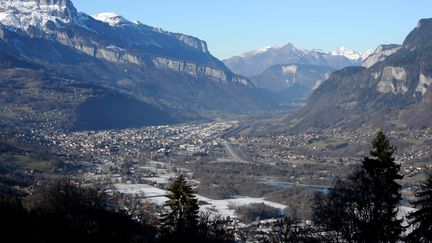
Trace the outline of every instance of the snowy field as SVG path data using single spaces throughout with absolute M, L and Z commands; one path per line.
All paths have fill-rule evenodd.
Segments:
M 288 206 L 281 204 L 272 202 L 265 200 L 262 198 L 256 198 L 241 196 L 232 199 L 216 200 L 211 199 L 198 195 L 196 195 L 199 201 L 206 202 L 207 204 L 200 207 L 201 210 L 207 210 L 214 211 L 224 216 L 230 216 L 231 218 L 235 218 L 234 210 L 228 208 L 229 205 L 236 206 L 245 206 L 254 203 L 263 203 L 270 206 L 283 210 Z
M 167 198 L 163 196 L 166 195 L 166 191 L 146 184 L 126 184 L 120 183 L 122 184 L 114 184 L 115 189 L 119 192 L 121 193 L 128 194 L 136 194 L 148 199 L 148 201 L 150 201 L 154 203 L 159 205 L 163 205 L 167 199 Z
M 218 213 L 225 217 L 228 216 L 235 218 L 234 210 L 228 208 L 229 205 L 236 206 L 245 206 L 252 203 L 263 203 L 270 206 L 283 210 L 288 206 L 281 204 L 268 201 L 262 198 L 256 198 L 241 196 L 235 198 L 222 200 L 214 200 L 200 195 L 196 195 L 201 205 L 200 208 L 202 211 L 207 210 L 213 211 Z M 166 191 L 146 184 L 114 184 L 115 189 L 121 193 L 130 194 L 136 194 L 141 195 L 147 200 L 159 205 L 163 205 L 167 198 L 163 196 L 166 195 Z

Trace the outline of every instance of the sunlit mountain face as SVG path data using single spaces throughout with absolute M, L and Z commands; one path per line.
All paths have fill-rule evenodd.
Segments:
M 245 112 L 273 107 L 273 102 L 265 98 L 249 79 L 233 73 L 220 61 L 210 54 L 204 41 L 188 35 L 168 32 L 136 22 L 132 22 L 114 13 L 104 13 L 93 16 L 78 12 L 70 1 L 1 1 L 0 6 L 1 39 L 0 51 L 14 62 L 25 62 L 38 68 L 27 70 L 36 73 L 43 69 L 45 75 L 39 82 L 53 82 L 66 88 L 77 83 L 85 88 L 79 91 L 82 99 L 74 101 L 63 107 L 70 111 L 62 111 L 66 120 L 72 122 L 69 127 L 84 127 L 93 122 L 85 119 L 90 115 L 80 113 L 89 109 L 81 107 L 88 105 L 92 107 L 92 102 L 115 109 L 130 109 L 119 100 L 129 100 L 134 103 L 133 107 L 143 110 L 142 115 L 128 118 L 126 122 L 118 127 L 154 124 L 162 124 L 188 120 L 208 118 L 211 111 L 228 112 Z M 125 116 L 105 115 L 101 114 L 102 120 L 114 125 L 108 120 L 113 119 L 120 123 Z M 149 116 L 157 110 L 159 119 Z M 125 98 L 119 99 L 108 99 L 120 96 Z M 39 92 L 46 92 L 41 86 Z M 14 70 L 13 64 L 8 70 Z M 66 91 L 64 95 L 73 95 Z M 102 104 L 100 100 L 107 102 Z

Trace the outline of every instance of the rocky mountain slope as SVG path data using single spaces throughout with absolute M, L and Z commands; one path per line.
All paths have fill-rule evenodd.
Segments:
M 137 125 L 156 124 L 180 120 L 201 118 L 214 111 L 229 112 L 242 112 L 271 107 L 273 104 L 262 96 L 251 81 L 230 71 L 224 64 L 209 53 L 205 42 L 194 37 L 182 34 L 168 32 L 136 22 L 131 22 L 114 13 L 105 13 L 93 16 L 78 12 L 70 0 L 0 0 L 0 52 L 5 58 L 0 63 L 26 63 L 28 71 L 39 77 L 37 81 L 27 77 L 21 77 L 17 66 L 12 65 L 2 70 L 29 82 L 39 81 L 38 92 L 45 93 L 49 83 L 54 83 L 62 88 L 72 84 L 86 87 L 75 95 L 83 98 L 63 105 L 67 110 L 76 113 L 66 120 L 75 122 L 70 127 L 91 127 L 91 116 L 80 114 L 90 109 L 81 106 L 99 106 L 110 105 L 120 111 L 127 107 L 134 107 L 139 110 L 144 105 L 143 111 L 152 106 L 148 113 L 135 117 L 120 115 L 113 117 L 107 108 L 103 117 L 113 120 L 107 124 L 124 123 Z M 154 120 L 155 109 L 165 114 L 161 118 Z M 14 106 L 19 101 L 11 100 L 9 105 Z M 101 128 L 117 127 L 108 125 Z M 11 87 L 9 92 L 17 91 Z M 4 77 L 3 85 L 8 82 Z M 83 120 L 78 117 L 90 117 Z
M 402 45 L 381 46 L 367 59 L 374 60 L 364 67 L 349 67 L 335 72 L 317 89 L 313 93 L 303 108 L 289 118 L 292 126 L 296 129 L 304 130 L 314 128 L 358 128 L 364 126 L 371 126 L 384 129 L 392 127 L 413 128 L 424 128 L 432 126 L 432 67 L 432 19 L 421 19 L 417 26 L 407 37 Z
M 389 44 L 387 45 L 381 45 L 363 61 L 363 66 L 368 68 L 372 66 L 378 62 L 382 61 L 387 57 L 391 55 L 401 48 L 401 45 L 393 44 Z
M 364 57 L 359 53 L 354 52 L 343 47 L 332 53 L 326 53 L 320 50 L 306 50 L 297 48 L 293 44 L 289 43 L 283 46 L 269 47 L 247 52 L 241 55 L 232 57 L 228 59 L 224 60 L 224 62 L 232 71 L 249 77 L 258 75 L 273 65 L 284 64 L 299 64 L 327 66 L 337 69 L 349 66 L 356 66 L 361 65 L 361 62 Z
M 335 69 L 327 66 L 310 65 L 300 64 L 290 64 L 286 65 L 276 65 L 272 66 L 259 75 L 250 77 L 251 79 L 257 86 L 257 87 L 269 90 L 273 92 L 281 98 L 279 101 L 284 103 L 298 100 L 302 101 L 308 97 L 312 92 L 316 88 L 325 80 L 326 80 Z

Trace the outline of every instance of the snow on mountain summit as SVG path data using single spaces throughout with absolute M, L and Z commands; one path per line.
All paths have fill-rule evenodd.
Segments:
M 225 60 L 224 63 L 232 70 L 237 73 L 247 76 L 253 76 L 257 75 L 274 65 L 279 64 L 305 64 L 312 65 L 329 66 L 337 69 L 349 66 L 361 65 L 361 54 L 356 54 L 359 56 L 349 58 L 341 54 L 355 54 L 354 52 L 350 53 L 347 49 L 340 49 L 339 52 L 334 54 L 325 52 L 319 49 L 309 49 L 297 48 L 293 43 L 287 43 L 286 45 L 280 46 L 266 47 L 244 53 Z
M 127 20 L 119 14 L 111 12 L 104 12 L 106 13 L 102 13 L 94 15 L 92 17 L 97 20 L 101 21 L 110 25 L 111 26 L 117 26 L 126 24 L 130 24 L 131 22 Z
M 265 46 L 267 47 L 258 48 L 260 49 L 250 51 L 240 54 L 241 57 L 243 57 L 255 55 L 261 53 L 263 53 L 267 51 L 272 48 L 274 47 L 271 46 Z
M 77 16 L 77 11 L 69 0 L 0 0 L 0 24 L 13 29 L 20 29 L 24 31 L 28 30 L 31 27 L 36 27 L 37 29 L 46 30 L 46 25 L 50 22 L 54 24 L 63 23 L 70 23 Z
M 344 56 L 350 59 L 351 60 L 357 60 L 361 59 L 362 55 L 359 53 L 349 49 L 342 46 L 340 48 L 335 51 L 331 52 L 331 55 L 338 56 L 336 55 L 343 56 Z
M 337 49 L 337 50 L 330 53 L 331 55 L 338 56 L 343 56 L 351 60 L 356 61 L 362 61 L 368 57 L 369 55 L 373 53 L 373 50 L 368 50 L 363 53 L 359 52 L 356 52 L 345 47 L 341 46 L 341 47 Z

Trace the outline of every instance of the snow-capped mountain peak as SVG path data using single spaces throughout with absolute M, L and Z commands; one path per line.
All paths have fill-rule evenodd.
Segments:
M 355 60 L 361 60 L 362 56 L 362 54 L 349 49 L 342 46 L 335 51 L 331 52 L 331 55 L 338 56 L 344 56 L 351 60 L 357 61 Z
M 225 60 L 223 61 L 229 68 L 235 72 L 249 77 L 258 75 L 270 67 L 277 64 L 305 64 L 312 65 L 329 66 L 337 69 L 349 66 L 361 65 L 361 54 L 350 51 L 345 48 L 341 49 L 333 54 L 319 49 L 308 49 L 298 48 L 291 43 L 287 43 L 286 45 L 269 47 L 262 48 L 244 53 Z M 351 58 L 347 58 L 345 55 L 349 56 Z
M 351 60 L 356 61 L 361 61 L 365 60 L 368 56 L 374 52 L 372 49 L 369 49 L 363 53 L 354 51 L 342 46 L 341 47 L 337 49 L 337 50 L 330 53 L 331 55 L 336 56 L 343 56 Z
M 45 31 L 48 23 L 56 24 L 63 23 L 69 23 L 75 19 L 76 20 L 77 12 L 70 0 L 2 0 L 0 3 L 0 24 L 12 29 L 19 29 L 25 31 L 32 27 Z
M 94 15 L 92 17 L 97 20 L 101 21 L 110 25 L 111 26 L 116 26 L 128 24 L 129 24 L 133 23 L 129 21 L 120 15 L 116 13 L 110 12 L 105 12 L 107 13 L 102 13 Z

